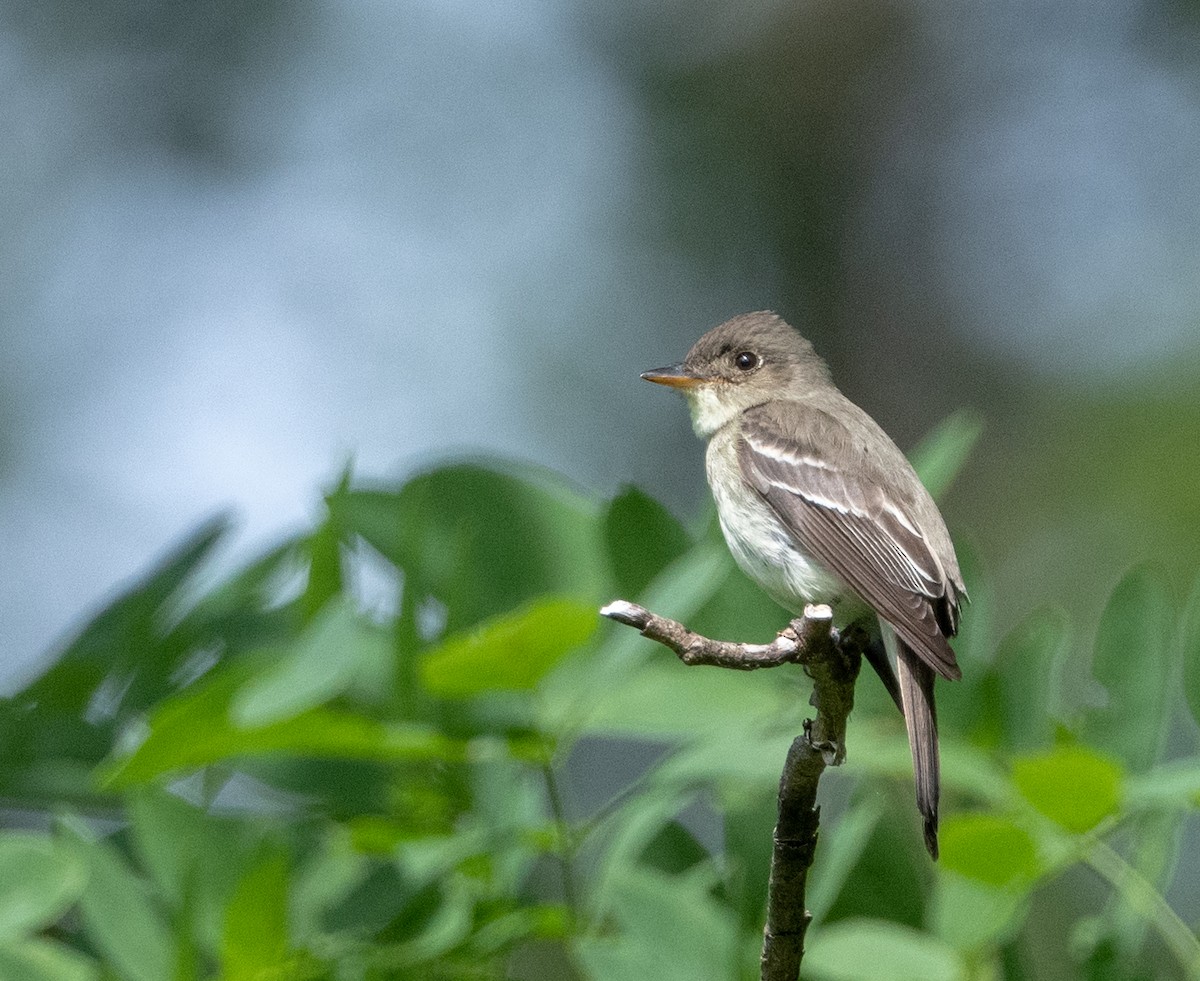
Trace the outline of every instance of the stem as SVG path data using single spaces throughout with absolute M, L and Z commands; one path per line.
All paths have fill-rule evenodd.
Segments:
M 541 763 L 541 769 L 546 786 L 548 800 L 558 839 L 558 851 L 564 904 L 570 912 L 573 921 L 578 921 L 579 913 L 573 868 L 574 842 L 555 774 L 549 759 L 545 757 Z
M 792 742 L 780 781 L 778 821 L 774 832 L 767 915 L 761 959 L 761 981 L 796 981 L 803 956 L 805 931 L 812 918 L 806 907 L 807 874 L 815 854 L 820 813 L 816 800 L 819 779 L 826 766 L 843 763 L 846 721 L 853 704 L 853 694 L 866 636 L 854 629 L 839 637 L 832 627 L 832 611 L 826 606 L 809 607 L 767 646 L 712 640 L 632 603 L 618 600 L 601 609 L 600 614 L 640 630 L 643 635 L 671 649 L 686 665 L 709 665 L 746 671 L 788 663 L 800 663 L 814 681 L 810 703 L 816 710 L 816 718 L 805 723 L 804 732 Z
M 1152 884 L 1105 842 L 1096 840 L 1087 851 L 1085 859 L 1088 865 L 1110 883 L 1134 909 L 1143 915 L 1159 934 L 1165 945 L 1180 964 L 1188 978 L 1200 979 L 1200 940 L 1176 913 Z

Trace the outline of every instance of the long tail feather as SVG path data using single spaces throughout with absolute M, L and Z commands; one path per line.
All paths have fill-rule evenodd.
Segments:
M 938 856 L 938 810 L 940 787 L 940 769 L 933 671 L 908 645 L 898 639 L 888 625 L 882 624 L 885 644 L 896 656 L 896 671 L 914 767 L 917 806 L 924 819 L 924 836 L 927 849 L 935 861 Z

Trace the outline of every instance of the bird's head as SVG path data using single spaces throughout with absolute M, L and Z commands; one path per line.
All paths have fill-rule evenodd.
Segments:
M 780 317 L 768 310 L 738 316 L 705 333 L 695 344 L 682 362 L 642 373 L 642 379 L 679 389 L 688 397 L 694 429 L 703 439 L 708 437 L 745 410 L 774 399 L 801 399 L 814 388 L 829 384 L 828 369 L 809 343 Z

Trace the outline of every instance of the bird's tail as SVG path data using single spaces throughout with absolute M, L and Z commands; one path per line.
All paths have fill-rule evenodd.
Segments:
M 896 659 L 896 672 L 914 768 L 917 804 L 924 821 L 924 834 L 926 846 L 933 859 L 938 859 L 938 810 L 940 787 L 940 769 L 934 686 L 935 672 L 910 647 L 897 637 L 888 625 L 882 624 L 882 630 L 886 646 Z

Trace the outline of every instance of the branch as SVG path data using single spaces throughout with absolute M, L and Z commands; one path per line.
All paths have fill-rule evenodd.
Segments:
M 710 665 L 748 671 L 792 662 L 802 665 L 814 682 L 810 703 L 816 710 L 816 718 L 805 722 L 804 731 L 790 746 L 780 783 L 778 821 L 774 832 L 767 914 L 761 960 L 761 981 L 796 981 L 803 954 L 804 935 L 811 917 L 805 906 L 806 876 L 814 857 L 820 820 L 816 797 L 819 779 L 827 765 L 838 765 L 845 760 L 845 726 L 853 704 L 854 685 L 866 644 L 865 632 L 852 628 L 840 634 L 832 626 L 832 611 L 825 605 L 806 607 L 804 616 L 793 621 L 767 646 L 714 640 L 695 633 L 676 621 L 655 614 L 635 604 L 618 600 L 601 609 L 601 615 L 636 628 L 645 636 L 672 649 L 686 665 Z

